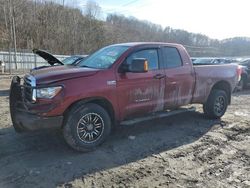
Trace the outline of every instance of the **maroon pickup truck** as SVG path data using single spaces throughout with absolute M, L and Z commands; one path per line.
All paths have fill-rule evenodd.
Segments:
M 104 141 L 110 133 L 111 128 L 119 124 L 119 122 L 140 116 L 144 116 L 153 113 L 176 108 L 185 105 L 193 103 L 203 104 L 204 113 L 211 118 L 219 118 L 223 116 L 231 99 L 231 93 L 237 84 L 239 77 L 239 71 L 236 65 L 225 65 L 193 66 L 190 58 L 184 47 L 178 44 L 158 43 L 126 43 L 122 44 L 117 44 L 105 47 L 97 51 L 82 61 L 76 66 L 69 65 L 49 67 L 38 70 L 33 70 L 23 78 L 17 76 L 13 78 L 10 93 L 10 109 L 13 126 L 17 132 L 56 127 L 62 128 L 66 142 L 73 148 L 77 150 L 82 151 L 93 149 Z

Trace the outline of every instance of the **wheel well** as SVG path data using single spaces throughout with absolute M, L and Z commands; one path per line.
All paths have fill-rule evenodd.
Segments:
M 64 121 L 63 126 L 67 118 L 68 114 L 71 110 L 75 108 L 76 109 L 83 105 L 83 104 L 92 103 L 96 104 L 104 108 L 108 113 L 111 119 L 112 125 L 114 125 L 115 121 L 115 114 L 114 109 L 112 105 L 107 99 L 103 98 L 89 98 L 87 99 L 83 99 L 76 101 L 67 108 L 64 113 Z
M 101 106 L 102 107 L 106 110 L 107 110 L 107 111 L 110 116 L 112 124 L 115 122 L 115 115 L 113 107 L 111 103 L 106 99 L 101 98 L 99 99 L 94 99 L 88 102 L 90 103 L 94 103 Z
M 228 97 L 228 104 L 232 103 L 231 102 L 231 87 L 229 83 L 225 81 L 219 81 L 221 82 L 217 82 L 212 88 L 211 91 L 215 89 L 221 90 L 225 91 Z

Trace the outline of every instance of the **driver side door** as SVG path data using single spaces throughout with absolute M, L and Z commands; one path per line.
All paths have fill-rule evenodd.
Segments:
M 149 49 L 144 49 L 137 51 L 131 53 L 126 59 L 123 63 L 125 63 L 128 65 L 136 58 L 142 58 L 147 59 L 149 68 L 148 72 L 140 73 L 134 73 L 130 72 L 122 73 L 118 73 L 117 78 L 117 86 L 118 98 L 117 98 L 120 111 L 121 118 L 122 120 L 128 118 L 143 115 L 146 113 L 150 113 L 163 110 L 164 106 L 165 79 L 164 70 L 160 69 L 159 62 L 159 49 L 155 48 L 151 48 Z

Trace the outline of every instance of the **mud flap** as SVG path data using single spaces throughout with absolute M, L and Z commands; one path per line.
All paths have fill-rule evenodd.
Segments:
M 16 114 L 16 106 L 17 102 L 22 100 L 22 94 L 20 84 L 20 77 L 16 76 L 14 76 L 11 83 L 9 95 L 9 103 L 11 119 L 14 127 L 17 133 L 18 132 L 23 132 L 25 129 L 19 124 L 17 123 L 15 118 Z

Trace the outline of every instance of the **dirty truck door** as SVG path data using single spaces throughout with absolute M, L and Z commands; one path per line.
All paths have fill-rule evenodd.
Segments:
M 118 73 L 117 84 L 118 98 L 118 102 L 120 110 L 121 118 L 125 118 L 137 116 L 143 114 L 162 110 L 164 105 L 163 101 L 164 99 L 164 92 L 165 76 L 164 71 L 159 68 L 159 49 L 142 49 L 144 50 L 136 51 L 129 55 L 123 63 L 130 64 L 134 58 L 143 58 L 147 59 L 149 67 L 149 71 L 144 73 L 134 73 L 130 72 L 122 73 Z
M 192 65 L 190 65 L 191 61 L 185 61 L 185 63 L 184 64 L 183 58 L 177 48 L 165 46 L 161 48 L 161 56 L 165 73 L 166 77 L 165 82 L 166 82 L 165 87 L 165 97 L 164 101 L 165 105 L 164 104 L 165 108 L 177 107 L 183 105 L 189 104 L 191 102 L 192 98 L 192 94 L 195 82 L 195 79 L 192 67 Z

